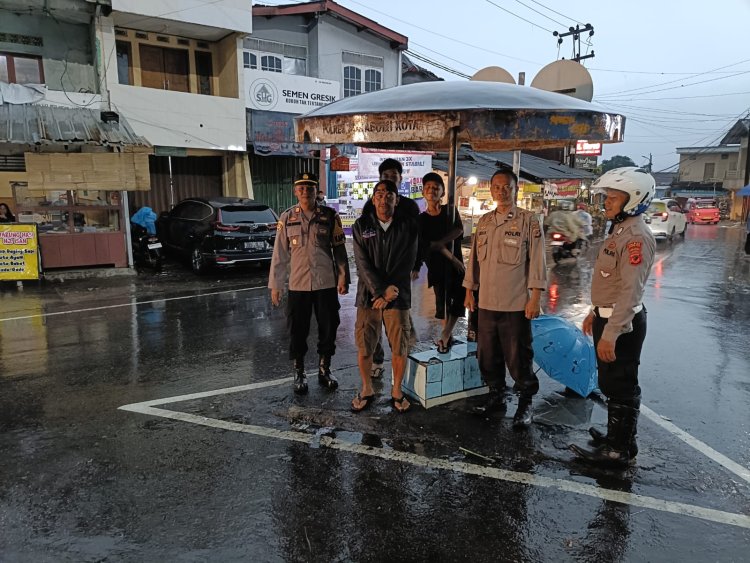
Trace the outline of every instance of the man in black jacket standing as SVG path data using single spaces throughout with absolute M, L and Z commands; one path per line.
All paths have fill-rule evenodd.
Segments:
M 352 402 L 352 411 L 358 412 L 368 408 L 374 399 L 371 375 L 373 354 L 383 325 L 391 348 L 393 375 L 392 403 L 397 412 L 406 412 L 411 405 L 401 391 L 401 384 L 406 366 L 409 350 L 414 341 L 414 332 L 410 315 L 411 299 L 411 272 L 416 260 L 418 227 L 416 218 L 394 213 L 400 202 L 397 185 L 389 180 L 381 180 L 375 186 L 372 199 L 374 209 L 366 211 L 353 225 L 354 252 L 359 276 L 356 299 L 357 313 L 355 338 L 358 349 L 358 363 L 363 387 Z

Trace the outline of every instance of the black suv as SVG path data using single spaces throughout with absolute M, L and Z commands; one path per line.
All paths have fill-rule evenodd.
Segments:
M 210 199 L 191 198 L 181 201 L 169 212 L 163 212 L 156 222 L 158 236 L 166 248 L 190 259 L 193 271 L 200 274 L 214 266 L 222 268 L 245 263 L 259 262 L 270 263 L 275 239 L 278 217 L 274 211 L 266 205 L 250 199 L 226 197 L 218 197 Z

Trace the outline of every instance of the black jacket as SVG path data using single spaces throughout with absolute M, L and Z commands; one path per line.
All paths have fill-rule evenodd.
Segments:
M 399 297 L 389 304 L 387 308 L 406 309 L 411 308 L 411 272 L 416 260 L 418 239 L 418 226 L 416 217 L 406 213 L 395 214 L 388 230 L 384 232 L 371 206 L 369 213 L 365 211 L 355 222 L 352 229 L 355 259 L 358 271 L 358 283 L 356 299 L 356 306 L 371 307 L 373 299 L 384 295 L 386 288 L 390 285 L 395 285 L 399 290 Z

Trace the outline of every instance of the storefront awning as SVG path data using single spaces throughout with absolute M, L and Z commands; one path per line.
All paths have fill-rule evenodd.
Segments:
M 457 175 L 466 178 L 474 176 L 481 181 L 489 181 L 492 175 L 499 168 L 512 168 L 513 160 L 513 153 L 509 151 L 481 153 L 472 150 L 466 147 L 461 147 L 458 152 L 457 167 Z M 535 183 L 546 181 L 577 180 L 593 180 L 597 175 L 585 170 L 571 168 L 553 161 L 521 153 L 520 176 Z M 433 159 L 433 167 L 446 172 L 448 167 L 447 154 L 438 153 Z
M 110 120 L 103 122 L 101 113 L 98 109 L 84 108 L 71 108 L 25 104 L 0 104 L 0 147 L 6 154 L 14 153 L 14 145 L 17 152 L 26 152 L 33 147 L 61 145 L 80 145 L 96 145 L 108 147 L 121 147 L 134 152 L 152 152 L 152 147 L 144 138 L 137 135 L 130 126 L 124 116 L 115 114 L 110 115 Z

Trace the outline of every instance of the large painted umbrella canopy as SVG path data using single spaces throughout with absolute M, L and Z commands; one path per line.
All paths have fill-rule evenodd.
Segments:
M 455 150 L 459 143 L 469 143 L 475 151 L 533 149 L 564 146 L 582 139 L 592 142 L 610 143 L 622 141 L 625 117 L 597 105 L 567 96 L 530 87 L 510 84 L 478 81 L 441 81 L 406 85 L 346 98 L 321 107 L 295 119 L 297 141 L 328 144 L 351 143 L 362 146 L 388 148 L 408 148 L 416 150 Z

